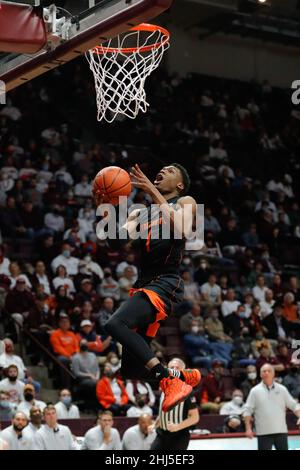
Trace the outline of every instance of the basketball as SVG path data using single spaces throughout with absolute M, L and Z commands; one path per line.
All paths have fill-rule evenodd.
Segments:
M 104 202 L 109 203 L 116 205 L 119 203 L 119 196 L 128 196 L 130 193 L 132 188 L 129 174 L 123 169 L 119 167 L 115 166 L 111 166 L 105 168 L 98 172 L 94 180 L 93 186 L 94 190 L 101 193 L 105 195 Z

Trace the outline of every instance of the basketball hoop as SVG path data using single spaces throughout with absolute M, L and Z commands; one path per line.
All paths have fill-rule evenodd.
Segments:
M 132 28 L 128 31 L 108 41 L 105 45 L 97 46 L 86 53 L 87 60 L 94 75 L 97 106 L 97 117 L 98 121 L 104 120 L 112 123 L 117 116 L 123 115 L 134 120 L 140 111 L 146 112 L 149 105 L 146 100 L 146 93 L 144 89 L 146 79 L 159 65 L 165 52 L 169 47 L 170 34 L 166 29 L 159 26 L 147 24 L 141 24 Z

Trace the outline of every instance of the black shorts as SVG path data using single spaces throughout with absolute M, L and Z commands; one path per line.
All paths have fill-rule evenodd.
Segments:
M 155 321 L 151 324 L 149 326 L 146 332 L 146 336 L 151 337 L 155 337 L 160 325 L 160 321 L 164 320 L 173 313 L 176 308 L 183 300 L 184 287 L 182 278 L 176 274 L 163 274 L 165 275 L 160 275 L 150 281 L 138 280 L 135 285 L 131 290 L 130 295 L 133 295 L 137 292 L 144 292 L 152 304 L 156 309 L 157 313 Z
M 165 432 L 157 428 L 157 435 L 154 441 L 151 446 L 150 450 L 159 451 L 185 450 L 187 450 L 189 444 L 190 438 L 189 431 L 184 431 L 172 433 L 170 432 Z

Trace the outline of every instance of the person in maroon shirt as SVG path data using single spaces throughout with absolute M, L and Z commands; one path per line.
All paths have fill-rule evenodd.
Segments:
M 21 274 L 17 279 L 15 288 L 10 291 L 7 295 L 5 301 L 5 308 L 8 314 L 10 314 L 16 323 L 16 328 L 18 334 L 20 329 L 23 325 L 25 319 L 28 317 L 30 309 L 35 306 L 33 294 L 28 290 L 27 290 L 24 278 Z
M 289 371 L 291 363 L 291 355 L 289 350 L 286 344 L 285 343 L 281 343 L 278 345 L 276 358 L 280 364 L 283 364 L 284 368 L 284 370 L 279 374 L 282 376 L 286 375 Z
M 225 392 L 223 383 L 221 379 L 224 373 L 224 365 L 222 361 L 218 360 L 214 360 L 212 366 L 212 371 L 204 377 L 202 384 L 201 395 L 201 409 L 206 412 L 211 413 L 217 414 L 223 404 L 224 396 L 224 392 Z
M 284 365 L 281 363 L 279 361 L 276 357 L 271 355 L 271 352 L 269 348 L 264 345 L 263 344 L 259 350 L 260 354 L 261 355 L 257 358 L 256 365 L 256 366 L 258 374 L 260 373 L 260 370 L 263 365 L 267 363 L 273 365 L 275 372 L 282 372 L 284 369 Z

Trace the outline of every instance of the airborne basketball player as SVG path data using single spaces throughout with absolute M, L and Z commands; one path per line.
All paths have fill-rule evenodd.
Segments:
M 123 345 L 121 373 L 127 378 L 158 380 L 165 397 L 162 407 L 164 413 L 171 409 L 191 395 L 195 386 L 199 383 L 201 377 L 200 372 L 196 369 L 180 371 L 164 367 L 154 355 L 149 344 L 156 334 L 160 326 L 160 322 L 166 318 L 183 299 L 183 282 L 179 274 L 179 266 L 181 259 L 181 255 L 185 245 L 185 237 L 191 231 L 197 208 L 195 200 L 186 194 L 189 188 L 190 180 L 187 171 L 180 165 L 175 163 L 163 168 L 158 174 L 153 184 L 136 164 L 131 173 L 134 185 L 150 195 L 154 204 L 158 205 L 161 212 L 157 212 L 157 217 L 153 216 L 148 208 L 142 213 L 138 210 L 132 212 L 129 216 L 125 225 L 129 238 L 139 225 L 141 237 L 132 244 L 138 244 L 141 252 L 141 261 L 139 277 L 131 293 L 131 298 L 125 301 L 110 318 L 106 325 L 107 332 Z M 170 236 L 166 239 L 162 237 L 162 226 L 166 223 L 170 223 Z M 101 205 L 105 196 L 98 191 L 94 190 L 94 198 L 97 205 Z M 116 247 L 120 245 L 121 240 L 108 240 L 109 245 Z M 178 231 L 182 237 L 177 237 Z

